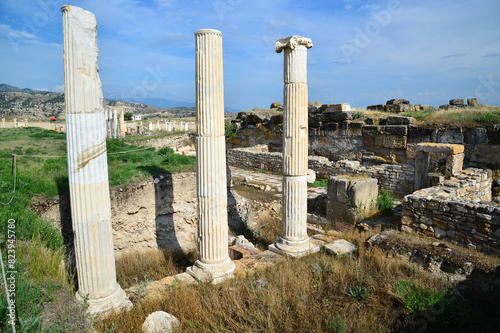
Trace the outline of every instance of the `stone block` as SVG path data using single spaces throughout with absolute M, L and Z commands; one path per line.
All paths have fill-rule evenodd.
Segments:
M 411 117 L 397 116 L 388 116 L 387 119 L 387 125 L 409 125 L 414 123 L 415 122 L 415 118 Z
M 437 129 L 435 128 L 426 128 L 409 125 L 408 128 L 408 142 L 414 143 L 433 142 L 436 140 L 437 134 Z
M 385 147 L 385 141 L 386 135 L 377 135 L 375 138 L 374 145 L 378 147 Z
M 468 157 L 472 163 L 473 162 L 482 163 L 493 166 L 500 164 L 500 145 L 493 145 L 475 145 L 471 147 L 469 156 Z
M 328 254 L 334 255 L 336 256 L 341 255 L 345 255 L 353 253 L 357 251 L 357 247 L 353 244 L 343 239 L 341 239 L 333 242 L 324 246 Z
M 367 135 L 363 135 L 363 145 L 368 146 L 374 146 L 376 143 L 376 137 L 378 136 Z
M 373 105 L 367 106 L 367 110 L 370 111 L 383 111 L 385 110 L 385 106 L 381 104 L 377 105 Z
M 434 234 L 436 238 L 440 239 L 446 237 L 447 235 L 446 231 L 438 227 L 435 227 L 434 230 Z
M 451 99 L 449 102 L 450 105 L 458 106 L 462 106 L 466 105 L 464 103 L 464 99 Z
M 354 119 L 353 118 L 354 111 L 328 111 L 328 109 L 327 109 L 324 114 L 327 114 L 329 117 L 330 121 L 341 121 Z
M 425 143 L 419 143 L 417 146 L 417 152 L 436 153 L 452 154 L 456 154 L 463 153 L 464 151 L 464 147 L 463 145 L 455 144 L 450 144 L 436 143 L 429 142 Z
M 444 129 L 439 129 L 437 132 L 437 139 L 436 141 L 440 143 L 451 144 L 463 144 L 464 139 L 463 135 L 463 131 L 461 127 L 448 127 Z
M 458 153 L 460 154 L 449 155 L 447 156 L 446 165 L 446 170 L 445 177 L 448 178 L 453 177 L 451 176 L 456 176 L 462 171 L 464 158 L 465 155 L 462 153 Z
M 433 225 L 436 227 L 443 229 L 447 229 L 447 223 L 437 220 L 433 220 Z
M 341 111 L 351 111 L 351 108 L 349 103 L 341 103 L 339 104 L 331 104 L 326 106 L 326 110 L 322 112 L 326 113 Z
M 178 319 L 172 315 L 163 311 L 157 311 L 152 313 L 147 317 L 142 326 L 142 333 L 169 333 L 174 331 L 180 323 Z
M 409 111 L 411 108 L 409 104 L 396 104 L 392 105 L 386 105 L 385 107 L 385 111 L 388 112 L 398 113 L 400 112 Z
M 477 98 L 470 98 L 468 99 L 467 100 L 467 104 L 469 107 L 473 107 L 477 105 L 478 105 L 478 101 Z
M 491 145 L 500 145 L 500 124 L 494 124 L 487 127 L 487 129 L 488 143 Z
M 404 99 L 391 99 L 386 102 L 386 105 L 392 105 L 405 104 L 409 105 L 411 103 L 408 100 Z
M 406 148 L 407 140 L 406 136 L 390 135 L 386 135 L 385 138 L 384 147 L 387 148 L 403 149 Z
M 472 144 L 474 145 L 479 144 L 483 144 L 487 143 L 487 129 L 485 128 L 468 128 L 470 129 L 466 129 L 463 133 L 464 137 L 464 143 L 467 144 Z
M 408 127 L 404 125 L 388 125 L 384 126 L 380 126 L 379 132 L 380 131 L 384 134 L 391 135 L 395 135 L 406 136 L 408 133 Z
M 354 179 L 347 179 L 338 177 L 330 177 L 328 185 L 327 204 L 327 218 L 336 221 L 340 221 L 354 224 L 357 220 L 366 216 L 376 207 L 376 202 L 378 191 L 377 179 L 372 178 Z

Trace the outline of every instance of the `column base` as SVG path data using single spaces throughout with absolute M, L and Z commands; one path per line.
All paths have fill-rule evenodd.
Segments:
M 269 250 L 274 252 L 283 256 L 288 256 L 294 258 L 299 258 L 320 251 L 320 246 L 315 245 L 310 242 L 310 238 L 306 238 L 305 240 L 297 241 L 290 241 L 284 239 L 280 236 L 277 242 L 268 246 Z
M 126 295 L 123 289 L 117 284 L 117 287 L 115 291 L 106 297 L 93 299 L 87 299 L 83 297 L 77 292 L 76 295 L 76 299 L 80 302 L 88 305 L 87 312 L 91 315 L 101 315 L 105 316 L 114 311 L 116 312 L 127 311 L 131 309 L 133 305 Z
M 228 256 L 226 260 L 220 263 L 212 264 L 204 263 L 199 260 L 196 261 L 194 265 L 187 268 L 185 271 L 196 279 L 203 282 L 211 282 L 212 284 L 216 284 L 228 279 L 232 278 L 235 269 L 235 265 Z

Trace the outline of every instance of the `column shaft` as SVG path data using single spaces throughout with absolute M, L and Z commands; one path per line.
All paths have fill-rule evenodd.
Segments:
M 298 36 L 291 36 L 277 41 L 275 47 L 277 53 L 284 51 L 284 111 L 283 134 L 283 199 L 282 234 L 277 242 L 269 246 L 270 249 L 281 254 L 293 256 L 302 256 L 308 253 L 320 250 L 310 243 L 307 233 L 307 181 L 308 159 L 308 101 L 307 78 L 307 48 L 313 47 L 310 39 Z
M 224 125 L 223 71 L 222 64 L 222 34 L 218 31 L 209 29 L 195 31 L 196 67 L 196 132 L 197 184 L 198 214 L 198 245 L 200 253 L 200 257 L 193 266 L 187 269 L 188 273 L 201 280 L 211 280 L 214 284 L 231 276 L 235 267 L 228 254 L 228 237 L 226 171 Z M 186 131 L 187 122 L 183 126 Z
M 66 5 L 62 7 L 63 19 L 63 36 L 66 115 L 67 137 L 68 165 L 72 222 L 75 239 L 75 254 L 78 277 L 78 287 L 77 298 L 82 301 L 88 298 L 89 313 L 104 313 L 114 309 L 128 308 L 132 305 L 116 281 L 116 275 L 112 234 L 106 146 L 106 117 L 103 109 L 101 84 L 98 74 L 98 55 L 96 33 L 97 25 L 93 14 L 78 7 Z

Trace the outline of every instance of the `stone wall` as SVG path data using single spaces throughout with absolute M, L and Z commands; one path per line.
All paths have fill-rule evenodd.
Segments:
M 370 117 L 364 120 L 355 119 L 358 115 L 353 111 L 345 111 L 327 112 L 328 108 L 323 105 L 314 113 L 309 113 L 309 155 L 316 155 L 326 157 L 332 161 L 349 160 L 381 164 L 396 163 L 414 165 L 417 144 L 425 142 L 460 144 L 465 145 L 465 155 L 464 166 L 469 167 L 476 167 L 496 169 L 500 169 L 500 123 L 481 128 L 444 127 L 440 126 L 415 126 L 413 117 L 389 116 L 385 118 Z M 265 115 L 261 113 L 248 111 L 240 113 L 234 121 L 239 127 L 234 138 L 228 141 L 228 148 L 250 147 L 259 144 L 269 144 L 270 151 L 281 151 L 282 133 L 281 134 L 282 118 L 280 114 Z M 432 156 L 431 170 L 442 168 L 445 163 L 445 156 L 436 154 Z
M 455 179 L 443 181 L 440 185 L 420 190 L 405 197 L 403 205 L 403 214 L 401 222 L 401 230 L 409 232 L 415 231 L 433 237 L 446 240 L 486 252 L 500 255 L 500 205 L 490 202 L 491 196 L 492 175 L 490 170 L 472 169 L 463 170 Z
M 194 172 L 177 173 L 160 175 L 123 187 L 115 187 L 110 190 L 111 198 L 111 215 L 115 253 L 119 255 L 122 251 L 135 250 L 140 250 L 148 248 L 175 249 L 189 250 L 196 247 L 196 231 L 197 227 L 196 208 L 196 178 Z M 65 196 L 36 202 L 32 208 L 41 216 L 53 219 L 55 226 L 60 229 L 70 246 L 73 239 L 69 198 Z
M 360 166 L 360 161 L 349 161 L 345 160 L 333 162 L 324 157 L 318 156 L 309 156 L 308 161 L 308 168 L 314 170 L 319 178 L 323 178 L 335 175 L 340 175 L 344 174 L 353 176 L 363 174 L 376 178 L 381 189 L 389 189 L 392 193 L 401 197 L 413 192 L 414 180 L 414 167 L 410 165 L 403 165 L 391 164 L 367 166 Z M 237 148 L 228 150 L 227 160 L 229 165 L 250 168 L 260 169 L 275 172 L 282 172 L 282 154 L 278 152 L 268 152 L 266 145 L 259 145 L 251 148 Z

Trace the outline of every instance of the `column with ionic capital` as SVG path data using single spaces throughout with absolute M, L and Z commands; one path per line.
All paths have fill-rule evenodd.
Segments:
M 228 234 L 226 170 L 224 124 L 223 68 L 222 53 L 222 33 L 216 30 L 208 29 L 195 31 L 196 95 L 196 139 L 198 222 L 198 246 L 201 257 L 186 271 L 191 275 L 200 280 L 216 283 L 231 277 L 235 267 L 228 254 Z
M 62 7 L 65 93 L 68 167 L 72 224 L 75 238 L 75 254 L 78 278 L 78 290 L 76 296 L 78 300 L 88 302 L 88 312 L 95 314 L 132 307 L 131 303 L 116 280 L 115 262 L 111 223 L 110 194 L 109 189 L 106 144 L 106 122 L 104 110 L 101 83 L 98 72 L 97 25 L 93 14 L 78 7 L 67 5 Z
M 283 133 L 283 196 L 282 233 L 277 242 L 269 246 L 269 249 L 280 254 L 298 257 L 314 252 L 319 251 L 319 247 L 312 244 L 307 234 L 307 181 L 308 159 L 308 99 L 307 76 L 307 49 L 312 47 L 312 41 L 308 38 L 297 36 L 291 36 L 277 40 L 275 47 L 277 53 L 284 51 L 284 110 Z

